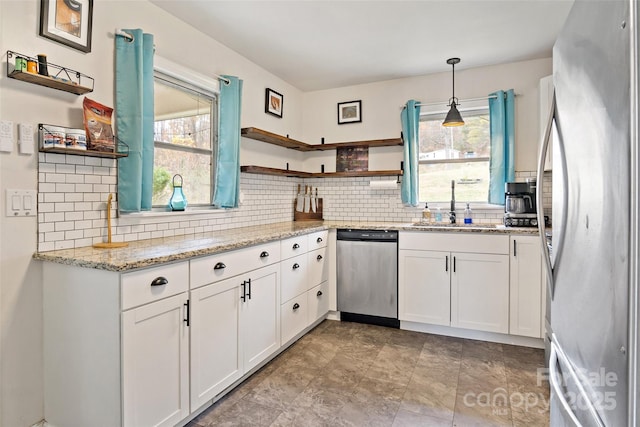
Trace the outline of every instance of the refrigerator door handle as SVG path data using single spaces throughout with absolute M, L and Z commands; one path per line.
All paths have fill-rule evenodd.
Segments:
M 566 400 L 566 398 L 560 387 L 559 381 L 560 376 L 557 370 L 558 362 L 565 366 L 567 371 L 575 384 L 580 394 L 583 398 L 582 400 L 587 406 L 588 411 L 596 425 L 599 427 L 605 427 L 592 402 L 585 390 L 581 381 L 572 366 L 568 358 L 557 342 L 556 335 L 552 333 L 549 368 L 549 380 L 554 391 L 558 399 L 576 426 L 582 426 Z M 580 396 L 576 396 L 576 402 L 581 401 Z
M 541 242 L 547 280 L 548 291 L 551 298 L 553 298 L 554 292 L 553 273 L 549 250 L 546 239 L 543 203 L 543 186 L 544 166 L 546 159 L 553 124 L 555 120 L 556 108 L 555 88 L 552 95 L 551 106 L 548 117 L 540 153 L 539 153 L 537 173 L 536 200 L 536 205 L 539 235 Z

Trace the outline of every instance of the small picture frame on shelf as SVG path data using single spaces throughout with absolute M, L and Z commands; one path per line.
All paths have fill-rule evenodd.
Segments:
M 280 118 L 282 118 L 283 114 L 283 95 L 269 88 L 266 88 L 265 95 L 265 113 L 271 114 Z
M 361 112 L 362 102 L 360 99 L 355 101 L 342 102 L 337 104 L 338 120 L 338 124 L 358 123 L 362 121 L 362 116 Z
M 41 0 L 39 35 L 86 53 L 91 52 L 91 38 L 92 26 L 93 0 Z

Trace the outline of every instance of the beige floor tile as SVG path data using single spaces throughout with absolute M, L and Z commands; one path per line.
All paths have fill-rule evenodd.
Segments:
M 392 427 L 415 427 L 419 426 L 430 427 L 452 427 L 452 420 L 442 419 L 423 414 L 413 412 L 408 410 L 400 409 L 396 415 Z

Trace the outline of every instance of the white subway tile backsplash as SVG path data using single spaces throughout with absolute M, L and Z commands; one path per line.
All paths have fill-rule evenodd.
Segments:
M 293 220 L 293 205 L 299 183 L 316 188 L 324 203 L 324 219 L 330 220 L 390 221 L 411 222 L 420 219 L 422 207 L 414 208 L 404 207 L 400 201 L 400 189 L 371 190 L 368 181 L 387 178 L 327 178 L 299 179 L 245 174 L 241 174 L 241 191 L 244 196 L 244 202 L 239 208 L 193 216 L 176 215 L 156 217 L 141 217 L 132 225 L 119 225 L 116 200 L 112 202 L 113 241 L 130 241 L 194 233 L 208 233 L 230 228 L 288 221 Z M 117 194 L 117 161 L 112 159 L 39 153 L 38 250 L 43 251 L 66 247 L 82 247 L 105 240 L 107 235 L 105 203 L 109 193 Z M 502 211 L 475 209 L 474 213 L 477 223 L 496 223 L 502 221 Z M 551 174 L 545 174 L 545 207 L 551 206 Z M 536 176 L 533 171 L 516 172 L 517 181 Z

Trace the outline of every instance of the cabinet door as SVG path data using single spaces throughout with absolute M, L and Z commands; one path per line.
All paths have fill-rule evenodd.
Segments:
M 280 347 L 280 307 L 279 290 L 280 284 L 279 265 L 274 265 L 256 270 L 246 274 L 251 280 L 246 289 L 245 301 L 241 302 L 241 335 L 243 351 L 243 364 L 245 373 L 250 370 L 268 357 Z
M 458 253 L 452 253 L 453 265 L 451 284 L 451 326 L 462 328 L 501 333 L 508 333 L 509 319 L 509 255 Z
M 510 325 L 509 330 L 510 334 L 541 338 L 541 323 L 542 285 L 540 239 L 536 236 L 511 236 L 510 273 Z
M 451 259 L 450 252 L 406 250 L 399 250 L 399 320 L 450 326 L 450 279 Z
M 233 278 L 199 288 L 191 292 L 191 317 L 190 321 L 191 351 L 190 357 L 191 363 L 191 411 L 195 410 L 211 399 L 243 375 L 239 332 L 240 292 L 241 279 Z
M 189 391 L 188 328 L 186 320 L 187 312 L 187 294 L 183 293 L 127 311 L 122 313 L 122 347 L 123 415 L 125 427 L 150 426 L 173 426 L 189 414 Z

